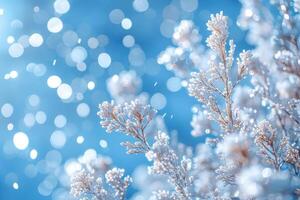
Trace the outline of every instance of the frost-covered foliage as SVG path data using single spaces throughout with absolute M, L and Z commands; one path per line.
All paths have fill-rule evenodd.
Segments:
M 191 124 L 193 128 L 192 135 L 197 136 L 211 135 L 206 138 L 206 142 L 198 144 L 194 150 L 177 142 L 173 143 L 166 131 L 149 127 L 156 115 L 156 111 L 148 104 L 137 99 L 117 103 L 105 101 L 99 105 L 100 124 L 108 133 L 119 132 L 126 134 L 130 139 L 122 144 L 129 154 L 144 154 L 150 163 L 148 168 L 147 185 L 141 188 L 140 196 L 132 199 L 170 200 L 209 199 L 300 199 L 300 119 L 299 88 L 300 57 L 299 50 L 299 1 L 292 2 L 281 0 L 271 2 L 278 8 L 282 21 L 277 25 L 278 20 L 274 20 L 277 16 L 270 11 L 258 0 L 244 0 L 239 23 L 243 28 L 249 29 L 248 38 L 255 46 L 254 51 L 243 51 L 236 55 L 235 50 L 236 46 L 232 39 L 228 41 L 229 33 L 228 19 L 222 12 L 212 15 L 206 26 L 211 35 L 205 40 L 209 50 L 202 50 L 199 34 L 192 21 L 183 20 L 175 30 L 173 37 L 173 43 L 178 47 L 170 47 L 159 56 L 158 62 L 165 65 L 178 76 L 188 80 L 187 90 L 200 104 L 195 111 Z M 101 199 L 103 195 L 111 194 L 103 187 L 103 180 L 82 170 L 73 179 L 71 192 L 76 196 L 88 193 L 94 194 L 97 199 Z M 129 177 L 123 178 L 124 170 L 115 168 L 105 173 L 106 181 L 115 191 L 115 195 L 120 199 L 125 198 L 124 194 L 131 180 Z M 149 194 L 148 188 L 154 189 Z M 201 67 L 205 60 L 205 66 Z
M 184 79 L 190 76 L 190 72 L 196 70 L 202 63 L 205 58 L 205 53 L 203 48 L 200 44 L 201 37 L 197 29 L 192 21 L 187 20 L 183 20 L 175 29 L 173 36 L 173 42 L 176 47 L 169 47 L 159 55 L 157 62 L 166 66 L 167 69 L 174 72 L 176 76 Z
M 67 169 L 66 173 L 70 175 L 71 179 L 70 182 L 70 193 L 75 197 L 81 199 L 90 199 L 107 200 L 111 200 L 116 199 L 121 200 L 125 199 L 126 192 L 128 187 L 132 181 L 131 177 L 128 176 L 124 177 L 125 170 L 123 169 L 112 167 L 110 158 L 97 155 L 95 151 L 89 148 L 84 154 L 84 155 L 79 157 L 78 161 L 74 161 L 66 163 Z
M 84 170 L 78 172 L 74 174 L 74 175 L 71 179 L 71 194 L 75 197 L 86 199 L 86 198 L 103 200 L 116 199 L 123 200 L 125 197 L 126 191 L 131 181 L 131 177 L 127 176 L 123 179 L 124 173 L 124 169 L 114 168 L 107 171 L 105 175 L 106 183 L 114 189 L 113 193 L 110 191 L 104 188 L 105 186 L 101 177 L 98 177 L 96 180 L 94 175 Z

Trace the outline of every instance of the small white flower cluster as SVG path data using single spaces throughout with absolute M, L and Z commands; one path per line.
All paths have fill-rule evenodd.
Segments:
M 141 80 L 137 75 L 135 71 L 124 71 L 118 74 L 114 75 L 107 80 L 107 88 L 112 98 L 114 98 L 116 102 L 121 103 L 130 101 L 134 99 L 138 93 L 141 88 L 142 81 Z
M 127 176 L 123 178 L 125 171 L 124 169 L 116 168 L 111 168 L 111 158 L 96 154 L 96 151 L 91 149 L 87 149 L 84 154 L 77 159 L 79 161 L 67 161 L 65 165 L 67 170 L 66 173 L 71 177 L 70 182 L 70 194 L 76 198 L 85 199 L 110 200 L 121 200 L 125 199 L 126 192 L 129 185 L 132 181 L 131 177 Z M 111 189 L 113 189 L 115 193 L 111 193 Z M 106 180 L 106 185 L 103 180 Z

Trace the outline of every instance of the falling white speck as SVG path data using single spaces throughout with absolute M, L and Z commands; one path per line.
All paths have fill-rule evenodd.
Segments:
M 132 21 L 128 18 L 124 18 L 121 23 L 121 25 L 123 29 L 128 30 L 132 27 Z
M 17 132 L 13 137 L 13 142 L 16 148 L 20 150 L 23 150 L 27 148 L 29 144 L 29 139 L 27 135 L 25 133 L 21 132 Z
M 34 160 L 37 158 L 38 154 L 37 150 L 36 149 L 32 149 L 30 152 L 30 157 L 33 161 Z
M 40 9 L 38 6 L 35 6 L 33 9 L 34 12 L 37 13 L 41 10 Z
M 12 115 L 14 110 L 13 106 L 9 103 L 5 103 L 1 108 L 1 115 L 2 113 L 3 117 L 8 118 Z
M 47 118 L 47 117 L 46 113 L 42 111 L 38 111 L 35 116 L 35 119 L 38 124 L 44 124 L 46 122 Z
M 95 83 L 93 81 L 89 81 L 87 85 L 87 87 L 89 90 L 93 90 L 95 87 Z
M 54 123 L 57 128 L 62 128 L 66 125 L 67 121 L 66 117 L 63 115 L 57 115 L 54 120 Z
M 166 106 L 167 102 L 166 98 L 165 97 L 162 93 L 157 93 L 155 94 L 151 97 L 150 102 L 153 107 L 158 110 L 162 109 Z
M 124 46 L 129 48 L 134 46 L 135 45 L 135 41 L 134 37 L 130 35 L 126 35 L 123 39 L 122 42 Z
M 22 56 L 24 52 L 24 47 L 19 43 L 13 43 L 9 48 L 8 50 L 11 57 L 16 58 Z
M 82 144 L 84 141 L 85 140 L 83 136 L 78 136 L 76 140 L 76 141 L 78 144 Z
M 47 24 L 48 31 L 53 33 L 57 33 L 61 31 L 63 27 L 63 23 L 60 18 L 56 17 L 51 17 L 53 18 L 50 18 Z
M 109 54 L 105 53 L 100 53 L 98 57 L 98 61 L 99 65 L 103 68 L 108 68 L 110 66 L 111 62 L 111 58 Z
M 116 24 L 120 24 L 124 17 L 124 14 L 122 10 L 118 9 L 115 9 L 111 11 L 109 15 L 109 18 L 112 23 Z
M 61 84 L 57 89 L 57 93 L 59 97 L 60 98 L 64 100 L 69 99 L 72 95 L 73 91 L 71 86 L 65 83 Z
M 81 63 L 85 60 L 87 56 L 87 52 L 85 48 L 80 46 L 76 46 L 78 47 L 73 48 L 70 55 L 71 55 L 71 59 L 76 63 Z
M 16 182 L 14 182 L 12 186 L 14 188 L 12 189 L 18 190 L 19 188 L 19 184 Z
M 70 8 L 70 4 L 68 0 L 55 0 L 55 1 L 53 5 L 55 12 L 59 14 L 64 14 L 68 12 Z
M 61 84 L 62 82 L 60 77 L 55 75 L 50 76 L 47 80 L 47 83 L 48 87 L 53 88 L 58 88 Z
M 7 130 L 10 131 L 12 131 L 14 127 L 15 126 L 11 123 L 10 122 L 7 126 Z
M 91 49 L 95 49 L 99 46 L 99 42 L 97 38 L 93 37 L 92 37 L 88 39 L 88 45 Z
M 18 77 L 18 72 L 14 70 L 10 72 L 9 75 L 11 79 L 14 79 Z
M 57 130 L 53 132 L 50 138 L 50 142 L 53 147 L 58 149 L 63 147 L 65 145 L 66 141 L 66 137 L 65 133 L 59 130 Z
M 102 148 L 107 148 L 108 144 L 106 140 L 101 140 L 100 139 L 99 144 Z
M 38 95 L 32 94 L 34 95 L 30 95 L 28 99 L 28 101 L 30 105 L 30 106 L 35 107 L 39 105 L 40 101 L 40 99 Z
M 133 8 L 138 12 L 145 12 L 149 7 L 149 5 L 148 0 L 134 0 L 133 3 Z
M 24 122 L 25 126 L 29 127 L 33 127 L 36 121 L 35 120 L 35 116 L 31 113 L 26 113 L 24 117 Z
M 78 115 L 78 116 L 83 118 L 88 116 L 90 112 L 90 108 L 88 104 L 84 103 L 80 103 L 77 107 L 76 111 Z
M 29 38 L 29 44 L 33 47 L 38 47 L 42 45 L 44 40 L 43 39 L 42 35 L 39 34 L 39 33 L 36 33 L 32 34 Z
M 7 41 L 8 44 L 13 44 L 11 43 L 15 42 L 15 38 L 12 36 L 8 36 L 6 41 Z
M 182 87 L 180 78 L 174 77 L 170 77 L 172 78 L 169 78 L 167 82 L 167 86 L 168 90 L 172 92 L 176 92 L 180 90 L 181 88 Z

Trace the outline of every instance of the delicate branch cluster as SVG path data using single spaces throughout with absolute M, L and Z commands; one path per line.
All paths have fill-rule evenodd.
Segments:
M 294 16 L 299 11 L 298 0 L 291 3 L 285 0 L 273 1 L 277 7 L 282 17 L 282 24 L 276 25 L 273 21 L 272 14 L 262 5 L 260 0 L 241 0 L 243 7 L 239 22 L 244 28 L 253 29 L 249 33 L 256 48 L 253 52 L 243 51 L 235 58 L 235 43 L 231 40 L 227 48 L 228 32 L 228 19 L 222 12 L 212 15 L 206 26 L 211 33 L 206 42 L 212 53 L 203 67 L 199 60 L 206 60 L 199 44 L 201 37 L 191 21 L 183 20 L 175 30 L 173 37 L 173 43 L 179 47 L 170 47 L 159 56 L 158 63 L 164 64 L 178 76 L 184 79 L 188 78 L 188 93 L 204 105 L 194 109 L 194 114 L 191 124 L 193 128 L 192 135 L 197 136 L 203 136 L 207 133 L 216 133 L 209 136 L 204 144 L 198 144 L 195 151 L 170 139 L 167 133 L 160 130 L 149 130 L 149 126 L 156 113 L 151 107 L 138 100 L 119 102 L 104 102 L 100 105 L 98 114 L 101 120 L 100 124 L 110 133 L 114 131 L 122 132 L 136 141 L 132 142 L 126 141 L 121 144 L 127 148 L 128 153 L 143 153 L 152 164 L 149 168 L 145 179 L 154 191 L 150 194 L 141 192 L 145 199 L 157 200 L 240 199 L 297 199 L 300 194 L 300 136 L 300 106 L 298 86 L 299 58 L 299 27 L 298 18 Z M 126 190 L 131 180 L 128 176 L 124 178 L 124 170 L 115 168 L 105 173 L 106 182 L 116 191 L 113 198 L 101 180 L 85 171 L 78 173 L 73 180 L 71 191 L 77 198 L 83 195 L 98 195 L 95 199 L 110 198 L 124 199 Z M 261 53 L 262 49 L 269 47 L 271 51 Z M 270 39 L 270 35 L 274 36 L 274 44 Z M 240 83 L 245 78 L 246 86 Z M 279 88 L 288 88 L 283 91 L 278 91 Z M 199 72 L 193 72 L 200 66 Z M 250 81 L 246 80 L 249 74 Z
M 115 197 L 116 197 L 119 199 L 124 199 L 125 197 L 126 191 L 132 180 L 129 176 L 127 176 L 124 178 L 123 178 L 125 170 L 124 169 L 114 168 L 110 170 L 105 174 L 106 182 L 114 189 L 115 193 Z
M 225 60 L 225 49 L 226 41 L 228 36 L 228 32 L 227 17 L 223 15 L 223 12 L 221 12 L 215 15 L 211 15 L 211 19 L 207 22 L 207 27 L 209 31 L 211 31 L 212 34 L 207 38 L 206 43 L 207 41 L 207 46 L 213 50 L 215 52 L 224 60 Z
M 112 102 L 112 103 L 105 102 L 100 105 L 100 110 L 99 115 L 101 119 L 101 124 L 108 132 L 115 131 L 121 131 L 137 140 L 134 144 L 127 142 L 121 144 L 126 147 L 129 153 L 145 153 L 149 161 L 153 161 L 153 166 L 149 168 L 150 174 L 155 174 L 166 175 L 171 183 L 175 186 L 175 191 L 178 199 L 189 199 L 190 195 L 188 191 L 188 187 L 191 181 L 188 175 L 190 168 L 189 159 L 183 159 L 179 165 L 179 159 L 174 150 L 171 149 L 169 145 L 169 138 L 164 132 L 158 132 L 154 139 L 155 141 L 151 147 L 148 143 L 146 135 L 144 131 L 156 112 L 148 105 L 143 105 L 136 100 L 128 104 L 128 103 L 116 105 Z
M 291 171 L 293 171 L 295 175 L 298 175 L 300 171 L 300 153 L 299 149 L 293 147 L 289 142 L 287 136 L 282 135 L 280 136 L 278 132 L 272 127 L 270 123 L 266 121 L 262 121 L 258 126 L 256 135 L 255 136 L 255 143 L 259 148 L 262 155 L 265 161 L 272 165 L 277 170 L 283 169 L 287 167 L 291 167 Z
M 79 198 L 84 198 L 100 200 L 110 200 L 116 199 L 121 200 L 125 199 L 125 193 L 131 181 L 132 183 L 131 177 L 127 176 L 123 179 L 124 173 L 123 169 L 114 168 L 107 171 L 105 175 L 106 181 L 114 190 L 114 194 L 110 193 L 107 189 L 104 188 L 104 184 L 101 177 L 96 178 L 90 173 L 84 170 L 82 170 L 74 174 L 71 179 L 71 188 L 70 192 L 74 197 Z
M 191 177 L 189 177 L 189 172 L 191 169 L 191 160 L 189 159 L 183 158 L 180 163 L 175 151 L 170 148 L 169 143 L 169 138 L 167 134 L 163 132 L 158 132 L 157 136 L 154 137 L 155 141 L 150 151 L 145 154 L 149 161 L 153 161 L 153 166 L 149 167 L 149 174 L 160 174 L 169 176 L 169 181 L 175 186 L 175 190 L 178 196 L 178 199 L 190 199 L 190 195 L 188 189 L 188 188 L 191 183 Z
M 81 172 L 76 173 L 76 175 L 71 178 L 71 183 L 72 181 L 71 187 L 71 191 L 70 191 L 72 195 L 76 197 L 80 197 L 82 194 L 87 193 L 93 193 L 92 189 L 93 190 L 94 190 L 93 187 L 94 180 L 92 176 L 88 173 L 84 171 L 79 171 Z
M 216 121 L 226 132 L 240 128 L 240 124 L 236 115 L 234 115 L 234 110 L 232 106 L 232 97 L 235 86 L 244 78 L 248 71 L 248 69 L 251 64 L 252 55 L 248 50 L 241 53 L 237 61 L 238 71 L 235 79 L 235 83 L 233 85 L 233 78 L 230 77 L 233 72 L 233 66 L 235 46 L 232 40 L 229 42 L 230 48 L 228 52 L 226 50 L 226 43 L 228 34 L 227 17 L 223 16 L 222 12 L 215 16 L 211 15 L 211 20 L 208 21 L 207 26 L 212 33 L 207 40 L 207 44 L 218 57 L 217 59 L 210 59 L 209 64 L 210 68 L 206 71 L 195 72 L 191 74 L 191 78 L 188 86 L 189 94 L 194 97 L 206 106 L 209 110 L 209 118 Z M 218 103 L 219 98 L 223 99 L 226 108 L 222 108 Z
M 100 123 L 109 133 L 115 131 L 122 132 L 133 137 L 136 141 L 134 144 L 128 141 L 123 143 L 122 145 L 125 146 L 130 154 L 135 153 L 143 153 L 149 150 L 149 145 L 147 141 L 147 136 L 146 129 L 149 124 L 155 115 L 156 111 L 148 105 L 143 105 L 139 100 L 135 100 L 128 103 L 116 104 L 112 101 L 111 103 L 107 102 L 104 102 L 99 106 L 100 110 L 98 114 L 101 119 Z

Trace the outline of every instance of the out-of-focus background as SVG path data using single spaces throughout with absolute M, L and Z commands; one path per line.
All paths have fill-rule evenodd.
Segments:
M 106 79 L 125 70 L 135 70 L 143 82 L 141 90 L 148 93 L 150 102 L 159 109 L 159 114 L 164 117 L 168 131 L 177 131 L 179 140 L 184 143 L 192 146 L 203 141 L 203 138 L 193 138 L 190 133 L 191 107 L 197 102 L 188 96 L 186 90 L 178 85 L 177 79 L 170 79 L 174 75 L 156 63 L 158 54 L 172 43 L 171 37 L 175 26 L 183 19 L 191 19 L 199 28 L 203 45 L 208 34 L 205 25 L 211 14 L 223 10 L 225 15 L 230 16 L 230 36 L 237 44 L 237 52 L 249 47 L 245 42 L 245 33 L 236 26 L 236 20 L 240 11 L 240 4 L 238 0 L 84 0 L 50 0 L 46 1 L 34 0 L 1 0 L 0 5 L 0 132 L 0 199 L 6 200 L 29 199 L 59 199 L 60 185 L 57 168 L 64 169 L 64 164 L 71 159 L 75 159 L 89 149 L 103 155 L 111 157 L 114 166 L 126 169 L 126 174 L 131 174 L 137 165 L 147 162 L 143 155 L 127 155 L 119 144 L 126 136 L 114 133 L 108 135 L 101 127 L 97 116 L 98 104 L 105 100 L 111 99 L 106 87 Z M 128 197 L 136 191 L 133 186 L 129 191 Z

